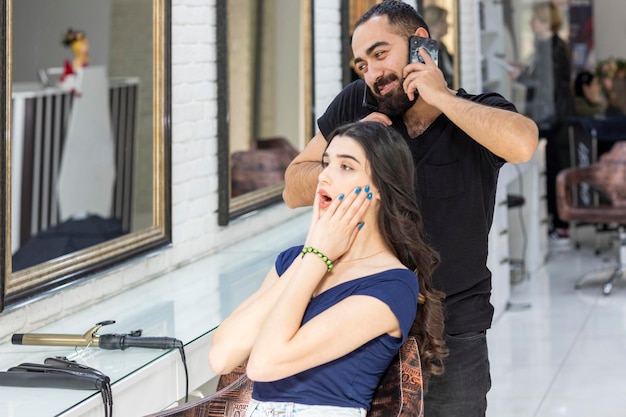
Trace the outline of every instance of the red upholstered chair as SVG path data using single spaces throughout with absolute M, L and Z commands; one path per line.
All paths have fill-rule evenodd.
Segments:
M 372 406 L 367 417 L 423 417 L 423 399 L 422 374 L 418 346 L 414 337 L 409 337 L 392 363 L 382 378 L 374 395 Z M 236 368 L 233 372 L 220 377 L 216 393 L 205 398 L 153 414 L 147 417 L 244 417 L 246 409 L 251 397 L 252 383 L 245 374 L 245 364 Z
M 558 174 L 556 182 L 558 211 L 560 217 L 565 221 L 575 221 L 589 223 L 615 224 L 618 228 L 619 249 L 617 261 L 603 287 L 603 293 L 608 296 L 612 291 L 614 283 L 623 276 L 626 264 L 626 142 L 616 142 L 609 152 L 603 154 L 598 162 L 586 167 L 565 169 Z M 609 203 L 603 204 L 586 206 L 576 205 L 574 195 L 578 190 L 581 183 L 600 192 Z M 576 288 L 580 288 L 587 279 L 589 274 L 585 274 L 576 282 Z

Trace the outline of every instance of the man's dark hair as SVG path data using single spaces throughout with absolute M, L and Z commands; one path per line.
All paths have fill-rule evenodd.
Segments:
M 373 6 L 360 17 L 355 24 L 355 29 L 362 24 L 377 16 L 386 16 L 391 27 L 394 32 L 401 36 L 408 37 L 414 34 L 419 27 L 423 27 L 430 33 L 429 29 L 423 18 L 414 7 L 407 3 L 396 0 L 386 0 Z

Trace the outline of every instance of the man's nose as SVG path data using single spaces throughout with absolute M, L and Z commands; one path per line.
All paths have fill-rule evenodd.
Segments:
M 375 64 L 371 65 L 368 65 L 368 70 L 366 71 L 364 75 L 364 79 L 367 85 L 371 87 L 373 86 L 375 82 L 381 78 L 383 74 L 383 71 L 382 66 Z

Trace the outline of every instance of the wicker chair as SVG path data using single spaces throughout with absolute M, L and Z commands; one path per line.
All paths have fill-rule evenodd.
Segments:
M 422 374 L 418 346 L 414 337 L 409 337 L 403 345 L 400 351 L 382 378 L 374 395 L 372 406 L 367 417 L 423 417 L 423 401 Z M 220 377 L 216 393 L 205 398 L 156 413 L 147 417 L 244 417 L 251 396 L 252 382 L 245 376 L 245 365 L 241 365 L 231 373 Z
M 564 221 L 575 221 L 588 223 L 617 224 L 619 247 L 617 262 L 612 268 L 612 273 L 604 283 L 603 293 L 608 296 L 612 291 L 615 282 L 624 275 L 626 264 L 626 142 L 617 142 L 609 152 L 603 154 L 598 162 L 586 167 L 565 169 L 560 172 L 556 179 L 557 200 L 559 215 Z M 608 200 L 607 204 L 584 206 L 576 205 L 574 196 L 581 184 L 599 191 Z M 580 277 L 576 284 L 576 288 L 580 288 L 587 279 L 589 272 Z

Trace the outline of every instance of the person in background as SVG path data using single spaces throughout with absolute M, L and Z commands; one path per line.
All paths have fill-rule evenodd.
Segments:
M 445 80 L 450 88 L 454 88 L 454 63 L 453 58 L 450 54 L 446 46 L 442 41 L 443 37 L 447 34 L 449 26 L 448 19 L 448 11 L 445 9 L 436 5 L 430 5 L 424 8 L 423 15 L 425 21 L 428 26 L 431 38 L 437 40 L 439 44 L 438 64 L 444 75 Z
M 377 122 L 362 122 L 343 126 L 334 131 L 317 163 L 320 168 L 315 191 L 312 219 L 304 245 L 293 247 L 281 253 L 259 289 L 239 306 L 215 331 L 208 361 L 215 372 L 225 374 L 248 359 L 246 372 L 254 384 L 248 417 L 282 414 L 293 407 L 292 416 L 365 416 L 380 379 L 410 333 L 416 336 L 426 377 L 443 372 L 443 360 L 447 352 L 443 339 L 443 294 L 431 288 L 431 273 L 438 263 L 438 254 L 425 243 L 421 215 L 414 196 L 414 170 L 410 152 L 402 137 L 393 130 Z
M 495 93 L 473 95 L 462 89 L 449 89 L 442 72 L 423 48 L 419 52 L 425 63 L 408 63 L 409 36 L 429 37 L 428 26 L 416 9 L 406 2 L 387 0 L 370 7 L 357 21 L 352 39 L 354 62 L 363 75 L 363 79 L 352 82 L 337 95 L 318 121 L 319 131 L 287 168 L 283 197 L 288 207 L 311 206 L 320 169 L 319 162 L 333 130 L 344 123 L 371 119 L 389 126 L 400 133 L 410 148 L 416 172 L 415 194 L 423 216 L 427 242 L 440 254 L 441 263 L 433 275 L 434 286 L 445 293 L 446 329 L 445 342 L 450 354 L 444 361 L 445 373 L 431 377 L 428 390 L 424 398 L 425 415 L 429 417 L 484 416 L 487 408 L 486 396 L 491 384 L 486 337 L 486 331 L 491 325 L 494 310 L 490 302 L 492 279 L 487 264 L 489 231 L 492 223 L 499 170 L 505 162 L 519 163 L 529 161 L 538 145 L 538 128 L 531 119 L 516 112 L 513 104 Z
M 622 114 L 616 106 L 610 106 L 603 96 L 599 79 L 599 77 L 587 70 L 580 70 L 577 75 L 574 82 L 575 115 L 581 117 L 600 117 L 621 116 Z M 597 158 L 610 150 L 615 145 L 613 141 L 601 140 L 597 142 Z
M 547 209 L 551 218 L 550 237 L 556 240 L 569 238 L 568 224 L 558 217 L 556 199 L 556 177 L 559 171 L 569 166 L 569 148 L 567 128 L 567 118 L 574 113 L 573 96 L 571 90 L 571 69 L 569 47 L 557 34 L 562 24 L 562 14 L 557 5 L 551 1 L 533 3 L 530 23 L 534 36 L 534 53 L 529 66 L 518 63 L 511 63 L 517 68 L 509 74 L 512 78 L 527 86 L 528 94 L 526 107 L 529 115 L 537 124 L 540 130 L 540 136 L 546 138 L 546 177 Z
M 580 70 L 576 76 L 574 83 L 575 112 L 577 116 L 587 116 L 604 115 L 608 107 L 607 102 L 603 99 L 599 79 L 591 72 L 587 70 Z

